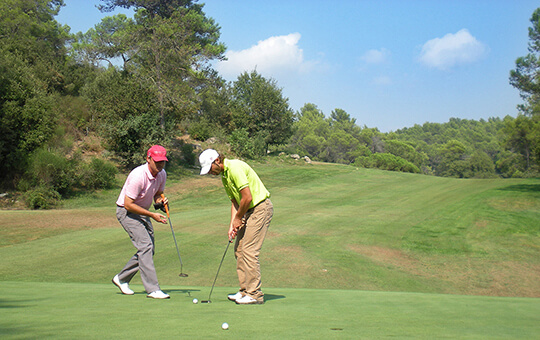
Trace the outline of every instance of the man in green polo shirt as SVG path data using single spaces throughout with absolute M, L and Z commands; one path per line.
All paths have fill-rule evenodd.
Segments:
M 229 240 L 236 239 L 235 246 L 235 256 L 237 260 L 237 271 L 240 288 L 236 294 L 229 295 L 228 299 L 239 304 L 264 304 L 264 295 L 261 289 L 261 276 L 259 258 L 260 251 L 273 215 L 273 206 L 269 198 L 270 194 L 254 170 L 247 164 L 241 160 L 227 159 L 216 151 L 212 149 L 207 149 L 200 154 L 199 159 L 202 168 L 200 174 L 204 175 L 208 173 L 215 175 L 220 175 L 226 192 L 231 202 L 231 217 L 228 234 Z

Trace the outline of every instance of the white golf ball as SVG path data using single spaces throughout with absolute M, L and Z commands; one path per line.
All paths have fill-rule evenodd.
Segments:
M 222 328 L 223 330 L 227 330 L 229 327 L 228 322 L 227 324 L 226 322 L 222 324 Z
M 198 303 L 198 299 L 194 298 L 193 301 L 194 304 L 197 304 Z

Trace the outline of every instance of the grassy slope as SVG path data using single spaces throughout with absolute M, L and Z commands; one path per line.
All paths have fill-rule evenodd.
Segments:
M 212 304 L 191 304 L 192 298 L 206 299 L 225 246 L 229 206 L 218 178 L 180 177 L 171 172 L 167 193 L 171 200 L 172 217 L 188 278 L 178 278 L 179 265 L 169 226 L 156 224 L 157 246 L 156 265 L 162 288 L 171 294 L 171 301 L 146 300 L 138 275 L 132 284 L 136 296 L 123 296 L 108 282 L 133 252 L 130 242 L 114 217 L 114 204 L 119 188 L 67 201 L 64 210 L 46 211 L 0 211 L 0 337 L 8 339 L 35 338 L 205 338 L 292 338 L 297 339 L 330 338 L 407 338 L 532 339 L 540 334 L 539 203 L 539 180 L 460 180 L 376 171 L 337 165 L 293 165 L 273 159 L 269 164 L 253 164 L 273 195 L 275 214 L 261 257 L 267 303 L 262 306 L 238 306 L 225 300 L 225 294 L 233 292 L 236 282 L 232 249 L 228 253 L 212 296 Z M 533 298 L 472 296 L 464 294 L 537 297 Z M 228 322 L 231 328 L 227 332 L 220 329 L 221 322 Z
M 261 257 L 264 287 L 320 288 L 510 296 L 540 297 L 540 180 L 462 180 L 378 171 L 331 164 L 291 165 L 288 161 L 273 159 L 267 164 L 253 164 L 272 194 L 275 214 Z M 118 189 L 70 200 L 64 210 L 39 212 L 21 211 L 2 211 L 0 233 L 0 280 L 67 282 L 108 282 L 134 251 L 131 244 L 114 217 L 114 202 Z M 229 205 L 218 178 L 180 177 L 171 172 L 167 191 L 171 202 L 171 217 L 176 233 L 188 278 L 178 279 L 179 265 L 169 226 L 156 224 L 157 246 L 156 265 L 162 285 L 207 286 L 211 283 L 226 245 Z M 232 247 L 221 271 L 217 285 L 235 287 L 236 280 Z

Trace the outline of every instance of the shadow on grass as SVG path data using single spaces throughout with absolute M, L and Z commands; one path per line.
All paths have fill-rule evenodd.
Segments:
M 191 296 L 191 293 L 194 292 L 200 292 L 200 290 L 198 289 L 165 289 L 163 290 L 167 293 L 175 292 L 187 294 L 189 296 Z
M 194 292 L 198 292 L 201 290 L 197 289 L 168 289 L 164 288 L 163 291 L 166 293 L 172 293 L 170 292 L 179 293 L 183 293 L 189 295 L 187 296 L 191 296 L 191 293 Z M 148 295 L 148 293 L 144 291 L 137 291 L 139 292 L 134 292 L 134 295 Z M 124 295 L 120 292 L 116 292 L 116 294 L 120 295 Z M 0 306 L 1 308 L 1 303 Z
M 529 193 L 540 194 L 540 184 L 520 184 L 516 185 L 512 185 L 508 186 L 498 189 L 498 190 L 503 191 L 512 191 Z
M 282 299 L 287 298 L 284 295 L 268 294 L 265 293 L 264 296 L 264 300 L 267 301 Z
M 30 302 L 30 300 L 8 300 L 0 299 L 0 309 L 9 308 L 20 308 L 29 307 L 31 306 L 25 303 Z

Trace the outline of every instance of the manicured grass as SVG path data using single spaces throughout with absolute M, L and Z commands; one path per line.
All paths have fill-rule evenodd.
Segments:
M 444 338 L 491 339 L 536 339 L 540 331 L 539 320 L 540 304 L 538 299 L 484 297 L 451 295 L 331 290 L 273 288 L 266 291 L 267 302 L 263 305 L 239 306 L 227 300 L 225 295 L 235 291 L 230 288 L 219 287 L 214 290 L 211 304 L 192 304 L 192 298 L 207 299 L 209 287 L 163 286 L 172 295 L 170 300 L 153 300 L 146 298 L 141 286 L 133 285 L 137 293 L 133 296 L 122 296 L 112 284 L 88 284 L 0 282 L 0 336 L 4 339 L 27 338 L 52 339 L 171 339 L 175 338 L 198 339 L 230 338 L 239 339 L 348 339 L 403 338 L 427 339 Z M 227 331 L 221 329 L 222 322 L 227 322 L 230 327 Z
M 306 165 L 273 159 L 267 163 L 252 163 L 271 192 L 275 213 L 261 256 L 264 286 L 273 287 L 350 289 L 483 295 L 540 297 L 539 277 L 540 259 L 540 181 L 536 179 L 520 180 L 463 180 L 362 169 L 340 165 L 324 164 Z M 105 282 L 120 269 L 135 250 L 114 216 L 115 202 L 119 188 L 66 201 L 64 210 L 46 211 L 1 211 L 0 246 L 0 272 L 4 280 L 31 280 L 65 282 Z M 211 282 L 227 241 L 226 235 L 229 218 L 229 203 L 218 178 L 192 175 L 171 180 L 167 188 L 171 204 L 171 217 L 184 263 L 184 271 L 191 275 L 182 284 L 204 286 Z M 164 284 L 178 285 L 179 264 L 169 227 L 155 223 L 157 245 L 156 262 L 159 280 Z M 236 283 L 233 255 L 230 251 L 220 278 L 221 285 L 232 286 Z
M 135 251 L 114 215 L 116 200 L 120 187 L 90 195 L 81 195 L 65 202 L 63 209 L 48 211 L 0 211 L 0 336 L 14 338 L 110 338 L 118 337 L 195 338 L 235 337 L 274 338 L 536 338 L 540 330 L 540 179 L 464 180 L 370 170 L 341 165 L 292 163 L 286 159 L 272 158 L 265 162 L 252 164 L 272 194 L 275 212 L 261 255 L 263 285 L 268 301 L 264 306 L 237 306 L 225 300 L 225 294 L 234 292 L 237 284 L 232 246 L 223 264 L 210 305 L 192 305 L 192 298 L 206 299 L 226 244 L 230 207 L 219 178 L 184 175 L 170 176 L 166 192 L 187 278 L 179 278 L 180 267 L 169 226 L 155 223 L 157 246 L 155 260 L 159 280 L 163 288 L 171 293 L 171 301 L 155 301 L 145 298 L 138 274 L 132 283 L 140 294 L 130 297 L 120 295 L 110 281 Z M 221 331 L 222 321 L 232 325 L 229 331 Z

